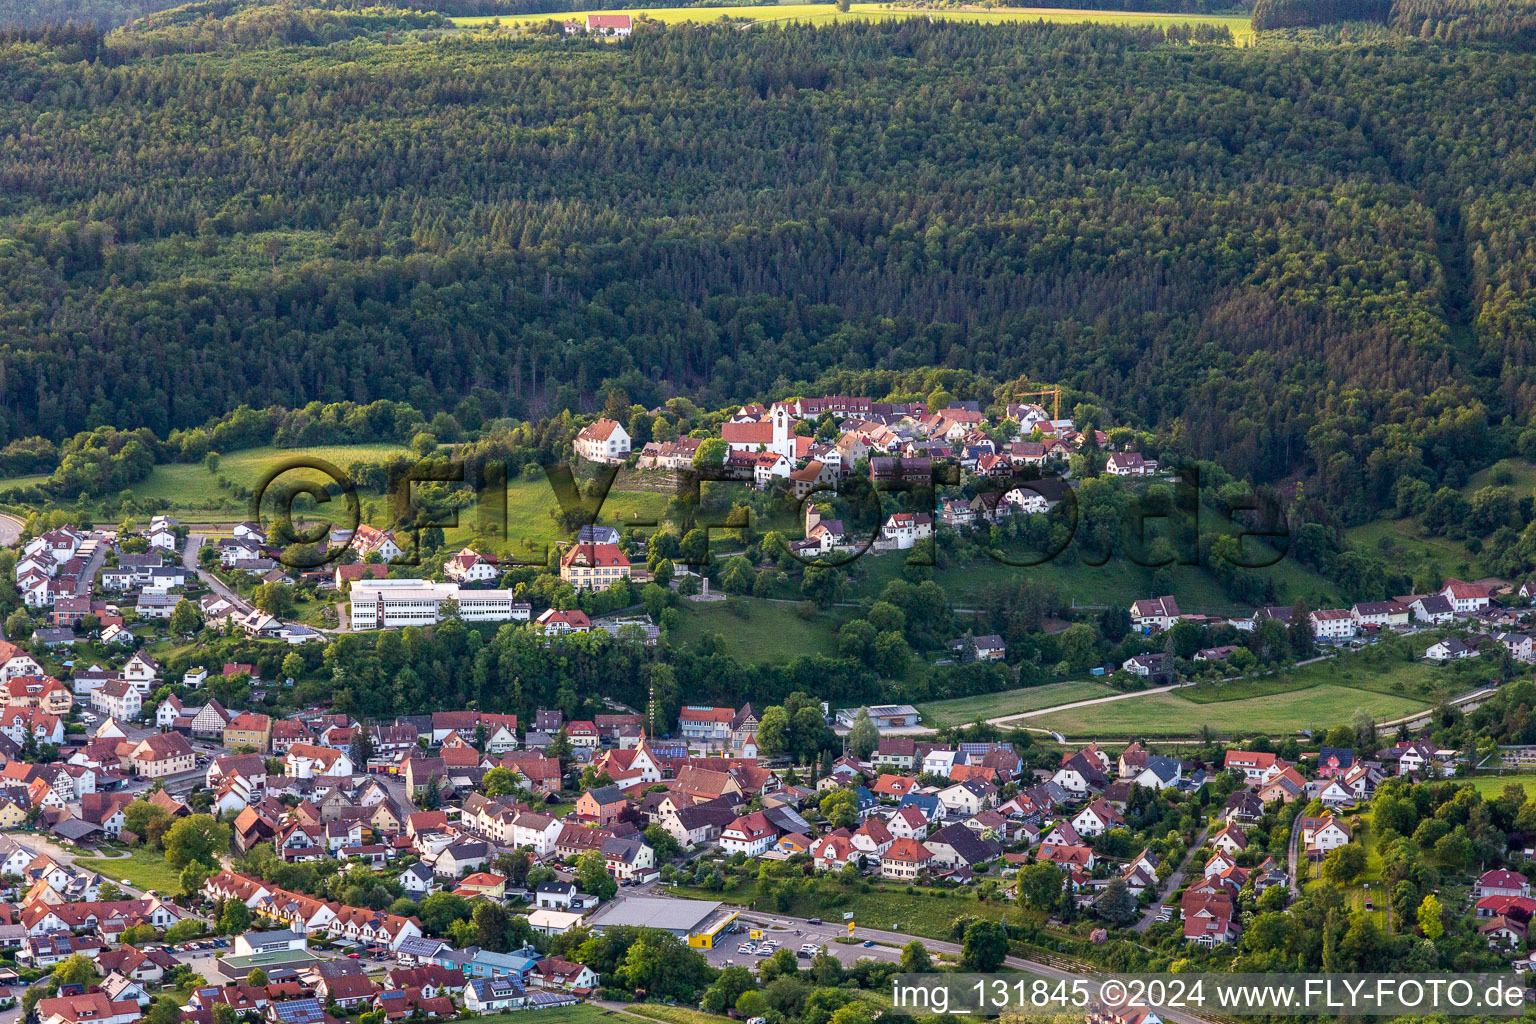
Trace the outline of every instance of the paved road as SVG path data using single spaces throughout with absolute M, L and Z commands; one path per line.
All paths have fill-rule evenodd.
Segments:
M 200 580 L 212 591 L 230 602 L 243 613 L 251 611 L 251 606 L 237 593 L 212 574 L 202 569 L 198 562 L 198 551 L 209 535 L 193 533 L 189 535 L 183 552 L 182 563 L 184 568 L 194 571 Z
M 75 596 L 89 597 L 97 574 L 104 564 L 108 544 L 103 534 L 99 531 L 91 536 L 95 543 L 94 549 L 75 585 Z
M 0 512 L 0 547 L 6 547 L 16 545 L 24 528 L 24 521 L 16 516 Z
M 1465 711 L 1475 710 L 1485 698 L 1497 692 L 1497 687 L 1484 687 L 1455 698 L 1449 702 L 1450 706 L 1458 707 Z M 1411 725 L 1425 721 L 1433 715 L 1435 708 L 1426 709 L 1395 719 L 1378 723 L 1378 729 L 1396 726 L 1405 723 Z
M 874 940 L 878 945 L 868 948 L 857 946 L 840 947 L 853 950 L 855 955 L 873 955 L 883 948 L 882 958 L 899 957 L 899 947 L 915 939 L 920 942 L 932 953 L 943 953 L 958 957 L 962 947 L 956 943 L 878 929 L 855 927 L 854 938 L 861 940 Z M 1005 965 L 1020 971 L 1059 980 L 1084 980 L 1091 996 L 1097 997 L 1101 979 L 1097 975 L 1058 967 L 1032 960 L 1011 956 L 1005 959 Z M 819 928 L 806 920 L 779 915 L 749 912 L 742 915 L 742 920 L 790 930 L 791 938 L 796 927 L 804 931 Z M 1183 1011 L 1168 1010 L 1158 1013 L 1162 1018 L 1175 1024 L 1210 1024 L 1206 1019 Z M 836 922 L 832 930 L 846 935 L 842 922 Z M 824 923 L 819 930 L 824 933 L 829 929 Z M 807 939 L 797 938 L 796 946 Z
M 1143 933 L 1157 921 L 1166 895 L 1179 889 L 1185 876 L 1187 866 L 1190 860 L 1205 843 L 1211 826 L 1207 824 L 1201 831 L 1176 870 L 1171 873 L 1167 881 L 1159 888 L 1157 897 L 1134 927 L 1138 933 Z

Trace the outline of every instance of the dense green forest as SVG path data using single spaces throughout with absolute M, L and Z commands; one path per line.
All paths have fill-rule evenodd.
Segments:
M 173 6 L 179 0 L 0 0 L 0 26 L 32 28 L 50 25 L 76 24 L 108 28 L 124 24 L 138 17 Z
M 867 369 L 959 368 L 995 381 L 1023 375 L 1098 395 L 1119 422 L 1160 431 L 1170 451 L 1209 459 L 1263 483 L 1305 474 L 1312 495 L 1351 518 L 1390 504 L 1399 477 L 1450 486 L 1509 449 L 1536 401 L 1536 254 L 1530 250 L 1536 134 L 1536 64 L 1508 7 L 1457 33 L 1501 40 L 1470 45 L 1415 37 L 1365 46 L 1189 43 L 1189 34 L 1088 25 L 861 23 L 757 29 L 650 25 L 619 45 L 533 34 L 442 35 L 437 17 L 404 9 L 240 7 L 214 3 L 156 16 L 115 34 L 7 32 L 0 47 L 0 443 L 41 434 L 57 442 L 101 423 L 164 437 L 245 404 L 299 407 L 312 400 L 402 400 L 430 415 L 478 395 L 488 417 L 594 409 L 613 385 L 646 406 L 680 392 L 708 407 L 835 384 Z M 1434 8 L 1476 21 L 1485 4 L 1436 0 Z

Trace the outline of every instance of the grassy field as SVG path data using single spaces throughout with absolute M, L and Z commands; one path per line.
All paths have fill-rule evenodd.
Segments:
M 923 724 L 935 727 L 969 724 L 978 720 L 1042 709 L 1079 700 L 1097 698 L 1115 693 L 1115 689 L 1100 683 L 1074 680 L 1058 683 L 927 703 L 917 705 L 923 716 Z
M 1348 815 L 1344 819 L 1366 855 L 1366 867 L 1362 874 L 1351 884 L 1342 888 L 1345 902 L 1352 912 L 1358 912 L 1373 918 L 1377 926 L 1385 933 L 1398 925 L 1392 919 L 1388 890 L 1383 887 L 1383 863 L 1376 834 L 1369 824 L 1370 818 L 1369 811 L 1358 815 Z M 1303 860 L 1303 888 L 1310 889 L 1326 884 L 1320 877 L 1321 865 L 1314 863 L 1308 864 Z M 1365 908 L 1367 899 L 1371 901 L 1370 909 Z
M 292 459 L 302 457 L 323 459 L 345 471 L 353 462 L 377 462 L 406 450 L 402 445 L 319 446 L 302 449 L 255 448 L 223 455 L 216 473 L 210 473 L 200 464 L 158 464 L 146 478 L 128 489 L 135 499 L 167 502 L 169 514 L 188 522 L 225 522 L 246 517 L 248 503 L 218 485 L 220 476 L 244 488 L 254 488 L 266 473 Z M 284 474 L 283 480 L 323 480 L 322 475 L 309 471 Z M 0 480 L 0 490 L 38 478 L 26 477 Z
M 627 1012 L 670 1024 L 726 1024 L 731 1018 L 681 1006 L 670 1006 L 653 1003 L 644 1003 L 629 1005 Z
M 167 503 L 169 513 L 185 522 L 229 522 L 247 517 L 248 502 L 218 484 L 220 476 L 240 488 L 253 489 L 266 473 L 297 457 L 320 458 L 345 471 L 356 462 L 378 463 L 407 450 L 402 445 L 381 445 L 319 446 L 300 449 L 257 448 L 223 455 L 216 473 L 210 473 L 200 464 L 165 464 L 156 466 L 147 478 L 128 489 L 135 499 Z M 534 480 L 517 479 L 508 483 L 506 541 L 494 546 L 527 557 L 565 538 L 551 513 L 559 509 L 552 487 L 542 478 Z M 623 489 L 622 478 L 602 504 L 600 522 L 621 527 L 633 521 L 659 518 L 669 498 L 664 492 Z M 387 498 L 360 490 L 365 521 L 383 526 L 387 518 Z M 450 543 L 463 544 L 474 538 L 478 522 L 475 508 L 460 513 L 460 527 L 446 531 Z M 301 498 L 306 517 L 325 520 L 337 519 L 344 510 L 342 503 L 316 506 Z M 47 479 L 33 476 L 0 480 L 0 490 Z M 312 471 L 295 470 L 281 479 L 323 481 L 323 476 Z
M 545 479 L 519 480 L 509 482 L 507 500 L 507 534 L 510 550 L 520 555 L 554 545 L 558 540 L 566 539 L 552 515 L 559 507 L 554 491 Z M 660 520 L 669 496 L 661 492 L 620 490 L 622 476 L 605 500 L 599 514 L 599 523 L 622 529 L 635 520 Z M 461 531 L 467 532 L 475 525 L 472 511 L 461 518 Z
M 805 654 L 836 654 L 836 626 L 854 617 L 855 609 L 832 609 L 818 612 L 811 620 L 802 619 L 793 604 L 747 599 L 730 602 L 681 602 L 682 620 L 672 635 L 672 641 L 683 646 L 694 646 L 711 633 L 723 637 L 725 652 L 742 661 L 755 663 L 786 662 Z M 743 618 L 730 609 L 739 608 L 748 613 Z
M 986 555 L 934 570 L 934 577 L 957 606 L 977 605 L 994 586 L 1016 586 L 1026 580 L 1055 588 L 1068 605 L 1095 607 L 1124 604 L 1155 594 L 1154 570 L 1117 555 L 1100 565 L 1087 565 L 1071 550 L 1044 564 L 1025 566 L 1006 564 Z M 1182 610 L 1212 614 L 1250 614 L 1252 607 L 1236 604 L 1222 589 L 1215 577 L 1201 566 L 1169 566 L 1171 592 L 1177 594 Z M 1292 559 L 1281 558 L 1273 565 L 1254 571 L 1274 581 L 1278 603 L 1288 605 L 1301 596 L 1312 607 L 1332 607 L 1340 603 L 1334 587 L 1321 576 Z M 851 592 L 852 599 L 873 597 L 900 573 L 906 557 L 895 552 L 862 557 L 849 568 L 858 578 Z M 1202 510 L 1201 531 L 1214 535 L 1234 529 L 1208 510 Z M 1258 561 L 1263 549 L 1248 541 L 1249 555 Z M 1016 553 L 1017 561 L 1031 561 L 1034 557 L 1022 551 Z
M 0 490 L 8 490 L 14 488 L 23 488 L 43 485 L 51 478 L 51 474 L 34 474 L 0 479 Z
M 627 1018 L 623 1012 L 587 1004 L 534 1010 L 526 1010 L 488 1015 L 476 1018 L 478 1024 L 531 1024 L 535 1020 L 542 1024 L 622 1024 Z
M 1346 530 L 1346 539 L 1349 546 L 1368 553 L 1383 554 L 1383 538 L 1389 542 L 1394 563 L 1412 566 L 1425 565 L 1441 577 L 1476 577 L 1480 575 L 1474 568 L 1475 560 L 1462 543 L 1445 538 L 1419 536 L 1419 522 L 1416 517 L 1402 520 L 1378 519 Z
M 854 3 L 848 13 L 838 13 L 834 4 L 790 3 L 789 4 L 693 8 L 661 7 L 649 10 L 609 11 L 601 8 L 562 15 L 541 14 L 510 17 L 461 17 L 452 19 L 457 27 L 478 28 L 494 23 L 512 25 L 566 18 L 582 19 L 588 13 L 629 13 L 665 23 L 718 21 L 727 18 L 760 22 L 791 21 L 829 22 L 836 19 L 868 19 L 894 17 L 931 17 L 983 23 L 999 23 L 1009 21 L 1041 21 L 1055 23 L 1094 22 L 1119 25 L 1150 25 L 1158 27 L 1188 24 L 1208 24 L 1228 27 L 1241 44 L 1252 38 L 1250 19 L 1240 16 L 1175 15 L 1151 13 L 1035 8 L 957 9 L 905 9 L 886 3 Z
M 995 901 L 984 902 L 977 899 L 974 892 L 916 889 L 911 894 L 901 887 L 876 884 L 869 892 L 847 891 L 835 905 L 826 905 L 814 894 L 800 894 L 787 914 L 802 917 L 821 917 L 830 922 L 836 921 L 841 913 L 853 912 L 855 925 L 864 927 L 901 931 L 920 936 L 945 940 L 951 937 L 951 927 L 957 918 L 968 915 L 991 920 L 1038 916 L 1036 912 Z M 752 906 L 757 896 L 757 881 L 741 883 L 736 889 L 717 893 L 690 887 L 673 887 L 676 895 Z M 765 901 L 763 910 L 773 910 L 771 901 Z
M 1392 638 L 1361 650 L 1257 678 L 1201 685 L 1182 692 L 1182 696 L 1197 703 L 1212 703 L 1301 691 L 1324 685 L 1334 685 L 1434 703 L 1438 699 L 1451 697 L 1479 686 L 1482 681 L 1497 674 L 1497 663 L 1490 659 L 1476 659 L 1453 666 L 1437 666 L 1403 656 L 1429 646 L 1442 636 L 1437 632 L 1428 632 L 1410 637 Z
M 1349 723 L 1355 711 L 1360 708 L 1379 720 L 1390 720 L 1428 707 L 1423 701 L 1326 683 L 1303 690 L 1202 704 L 1177 693 L 1160 693 L 1044 715 L 1030 720 L 1029 724 L 1061 732 L 1069 738 L 1187 737 L 1197 735 L 1202 724 L 1221 735 L 1231 736 L 1261 733 L 1287 735 L 1304 728 L 1324 728 Z
M 1442 537 L 1422 536 L 1419 517 L 1400 519 L 1385 516 L 1346 530 L 1346 539 L 1350 546 L 1369 553 L 1386 554 L 1394 563 L 1413 568 L 1423 565 L 1443 577 L 1477 578 L 1485 574 L 1477 567 L 1477 559 L 1462 542 Z M 1461 492 L 1469 501 L 1478 489 L 1489 486 L 1510 486 L 1519 498 L 1536 491 L 1536 464 L 1517 458 L 1503 460 L 1472 475 Z
M 1518 784 L 1525 790 L 1528 798 L 1536 798 L 1536 775 L 1498 775 L 1491 773 L 1481 773 L 1469 780 L 1476 790 L 1486 799 L 1493 799 L 1499 797 L 1507 785 Z
M 166 862 L 164 854 L 157 850 L 150 850 L 142 846 L 132 849 L 128 858 L 76 857 L 76 863 L 84 868 L 96 871 L 104 878 L 115 883 L 125 879 L 132 885 L 142 890 L 152 888 L 163 895 L 178 892 L 181 886 L 180 873 Z

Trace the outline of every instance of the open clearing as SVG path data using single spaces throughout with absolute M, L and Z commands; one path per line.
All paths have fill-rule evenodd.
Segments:
M 487 1015 L 476 1019 L 482 1024 L 526 1024 L 534 1019 L 540 1024 L 621 1024 L 628 1018 L 624 1013 L 590 1004 L 583 1004 L 527 1011 L 529 1010 Z
M 1207 24 L 1228 27 L 1238 43 L 1246 43 L 1252 36 L 1251 22 L 1247 17 L 1039 8 L 943 9 L 902 8 L 882 3 L 854 3 L 846 14 L 837 11 L 834 4 L 793 4 L 643 9 L 624 10 L 596 9 L 565 14 L 458 17 L 451 19 L 460 28 L 476 28 L 492 24 L 513 25 L 553 20 L 584 19 L 587 14 L 625 13 L 665 23 L 710 22 L 728 18 L 761 22 L 797 21 L 822 23 L 838 19 L 870 19 L 886 17 L 926 17 L 985 23 L 1016 21 L 1040 21 L 1065 24 L 1091 22 L 1118 25 L 1147 25 L 1163 28 L 1173 25 Z
M 836 655 L 835 628 L 856 615 L 856 609 L 835 608 L 817 612 L 810 620 L 802 618 L 794 604 L 741 598 L 732 601 L 704 602 L 682 601 L 681 620 L 671 636 L 672 643 L 695 648 L 705 637 L 713 634 L 721 638 L 723 651 L 744 663 L 785 663 L 803 655 Z M 745 611 L 745 616 L 738 615 L 737 610 Z
M 147 477 L 126 489 L 137 501 L 166 502 L 166 512 L 186 522 L 224 522 L 247 517 L 248 501 L 218 484 L 221 477 L 243 489 L 252 490 L 268 472 L 303 458 L 324 460 L 344 471 L 357 462 L 377 463 L 407 450 L 400 444 L 311 446 L 302 449 L 254 448 L 222 455 L 216 473 L 211 473 L 200 463 L 157 464 Z M 325 476 L 317 472 L 297 469 L 283 475 L 282 482 L 323 481 Z M 0 490 L 44 478 L 28 477 L 0 480 Z M 326 519 L 323 505 L 314 515 Z
M 493 545 L 502 550 L 509 550 L 522 559 L 533 560 L 546 545 L 552 547 L 557 541 L 569 539 L 560 529 L 553 516 L 559 507 L 554 491 L 544 478 L 532 480 L 515 480 L 508 483 L 507 506 L 507 535 L 510 545 Z M 599 523 L 623 529 L 635 521 L 660 521 L 670 495 L 662 492 L 620 490 L 617 482 L 604 501 L 599 514 Z M 474 510 L 468 510 L 459 520 L 466 540 L 474 524 Z
M 140 846 L 132 849 L 127 857 L 76 857 L 76 863 L 83 868 L 95 871 L 114 883 L 125 879 L 140 890 L 155 890 L 163 895 L 174 893 L 180 889 L 180 872 L 170 866 L 163 853 Z M 120 847 L 107 852 L 119 855 L 122 851 Z
M 1212 703 L 1198 703 L 1176 693 L 1161 693 L 1059 712 L 1030 719 L 1028 724 L 1058 731 L 1069 737 L 1173 737 L 1197 735 L 1202 724 L 1219 734 L 1230 736 L 1263 733 L 1283 737 L 1304 728 L 1326 728 L 1349 723 L 1356 709 L 1362 709 L 1378 720 L 1391 720 L 1428 707 L 1423 701 L 1328 684 L 1297 691 Z
M 1461 781 L 1470 781 L 1476 790 L 1485 798 L 1492 799 L 1499 797 L 1507 785 L 1514 784 L 1521 785 L 1529 798 L 1536 797 L 1536 775 L 1524 774 L 1513 774 L 1499 775 L 1491 773 L 1481 773 L 1469 780 L 1457 780 Z
M 1112 695 L 1118 691 L 1104 684 L 1086 681 L 1068 681 L 1057 683 L 926 703 L 917 705 L 923 716 L 923 724 L 934 728 L 969 724 L 975 721 L 1047 708 L 1077 701 Z M 1019 724 L 1034 725 L 1033 720 Z

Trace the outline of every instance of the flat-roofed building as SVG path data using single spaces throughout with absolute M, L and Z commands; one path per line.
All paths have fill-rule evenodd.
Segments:
M 351 622 L 354 629 L 393 628 L 414 625 L 432 625 L 442 620 L 442 605 L 449 600 L 458 603 L 458 617 L 466 621 L 510 621 L 514 616 L 514 601 L 510 589 L 461 589 L 457 584 L 405 579 L 354 580 L 351 587 Z
M 669 932 L 686 941 L 693 948 L 710 949 L 737 918 L 738 909 L 715 902 L 643 896 L 632 896 L 612 902 L 600 909 L 587 923 L 598 935 L 607 927 L 629 926 L 653 928 Z

